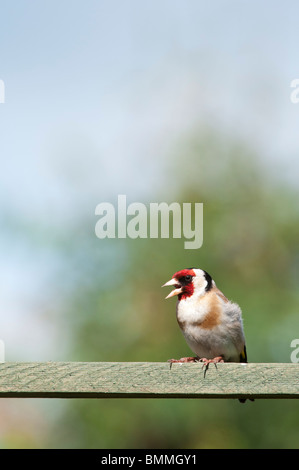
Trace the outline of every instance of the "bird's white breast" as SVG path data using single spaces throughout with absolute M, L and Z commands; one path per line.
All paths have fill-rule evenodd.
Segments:
M 232 360 L 237 362 L 244 343 L 244 337 L 242 328 L 241 311 L 238 305 L 224 300 L 212 291 L 203 296 L 197 297 L 193 296 L 182 300 L 177 303 L 177 319 L 180 327 L 189 346 L 196 355 L 200 357 L 213 358 L 223 354 L 226 360 Z

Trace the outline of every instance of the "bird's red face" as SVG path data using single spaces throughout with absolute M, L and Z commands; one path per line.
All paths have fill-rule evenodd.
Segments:
M 178 295 L 179 300 L 185 299 L 192 296 L 194 292 L 194 288 L 193 279 L 196 275 L 193 269 L 189 268 L 190 269 L 184 269 L 175 273 L 172 277 L 173 278 L 161 287 L 168 286 L 173 286 L 176 288 L 165 298 L 167 299 L 176 295 Z

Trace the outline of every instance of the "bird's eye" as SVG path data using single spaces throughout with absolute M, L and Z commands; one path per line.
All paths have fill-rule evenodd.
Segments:
M 189 282 L 192 280 L 192 276 L 190 275 L 186 275 L 185 278 L 186 281 Z

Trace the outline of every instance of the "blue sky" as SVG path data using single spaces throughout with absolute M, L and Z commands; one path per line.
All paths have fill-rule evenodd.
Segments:
M 155 147 L 155 141 L 167 145 L 172 133 L 199 120 L 248 138 L 261 147 L 265 156 L 291 162 L 297 147 L 297 125 L 299 108 L 289 102 L 290 81 L 298 76 L 297 47 L 298 37 L 296 19 L 298 12 L 297 2 L 173 1 L 61 1 L 10 0 L 1 2 L 0 60 L 0 76 L 6 84 L 6 103 L 0 107 L 1 133 L 0 151 L 8 170 L 2 174 L 1 185 L 13 201 L 16 185 L 26 193 L 25 206 L 40 203 L 44 206 L 47 195 L 55 197 L 54 187 L 58 187 L 76 176 L 76 167 L 83 183 L 99 170 L 113 192 L 140 192 L 145 185 L 130 177 L 138 161 L 143 160 L 150 187 L 156 175 L 155 160 L 162 160 Z M 89 152 L 82 158 L 80 147 L 89 146 Z M 74 147 L 79 149 L 75 166 L 74 162 Z M 100 185 L 97 177 L 93 179 L 94 189 Z M 115 163 L 121 171 L 115 172 Z
M 261 156 L 265 171 L 273 171 L 276 176 L 296 185 L 298 178 L 298 142 L 299 106 L 290 102 L 290 82 L 299 77 L 298 44 L 298 20 L 299 7 L 297 1 L 244 1 L 154 0 L 148 1 L 102 0 L 0 0 L 0 77 L 5 83 L 5 104 L 0 104 L 0 151 L 2 166 L 0 177 L 0 192 L 2 212 L 46 226 L 50 224 L 60 230 L 76 217 L 81 218 L 88 210 L 93 215 L 96 204 L 125 193 L 133 200 L 151 199 L 166 178 L 167 157 L 177 143 L 176 139 L 195 125 L 215 129 L 249 142 Z M 1 311 L 11 312 L 5 319 L 4 336 L 16 342 L 15 326 L 17 321 L 28 326 L 31 300 L 47 280 L 46 258 L 36 260 L 21 243 L 17 246 L 6 237 L 4 228 L 1 241 L 4 251 L 0 277 L 3 290 Z M 43 332 L 44 327 L 42 323 L 37 327 Z

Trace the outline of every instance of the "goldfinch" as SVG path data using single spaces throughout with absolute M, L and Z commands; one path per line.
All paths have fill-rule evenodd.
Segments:
M 211 276 L 203 269 L 189 268 L 175 273 L 170 281 L 166 282 L 163 286 L 173 286 L 174 288 L 166 298 L 178 296 L 176 311 L 177 321 L 189 347 L 195 353 L 197 357 L 184 357 L 180 359 L 170 359 L 170 363 L 179 362 L 190 362 L 201 361 L 206 366 L 205 373 L 210 363 L 227 362 L 247 362 L 247 358 L 241 308 L 236 303 L 230 302 L 217 287 Z

